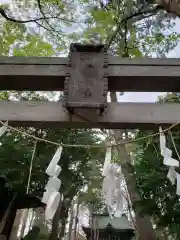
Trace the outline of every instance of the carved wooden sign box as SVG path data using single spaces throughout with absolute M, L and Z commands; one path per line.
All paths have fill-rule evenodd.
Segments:
M 107 52 L 104 45 L 85 45 L 73 43 L 70 47 L 70 51 L 68 60 L 67 72 L 65 80 L 64 93 L 64 103 L 65 107 L 74 108 L 84 108 L 82 107 L 91 108 L 99 108 L 104 109 L 107 104 L 108 80 L 108 57 Z

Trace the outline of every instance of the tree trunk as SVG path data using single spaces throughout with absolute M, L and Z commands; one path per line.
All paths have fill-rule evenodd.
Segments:
M 70 217 L 69 221 L 68 236 L 68 240 L 71 240 L 72 234 L 73 223 L 74 217 L 74 203 L 72 200 L 72 204 L 70 208 Z
M 32 214 L 29 225 L 29 230 L 32 228 L 34 220 L 35 215 L 36 217 L 35 213 L 35 209 L 32 209 Z
M 60 230 L 59 239 L 62 239 L 64 237 L 65 233 L 66 224 L 68 216 L 68 207 L 61 218 L 61 229 Z
M 33 224 L 32 225 L 38 226 L 41 230 L 41 234 L 47 234 L 48 236 L 48 230 L 47 225 L 45 219 L 45 209 L 42 207 L 37 208 L 35 210 L 35 214 L 34 214 L 35 216 L 33 222 L 32 220 Z M 32 217 L 33 219 L 33 214 L 34 210 L 32 213 Z M 31 229 L 30 225 L 29 227 L 29 231 Z
M 79 200 L 77 197 L 76 205 L 77 203 L 76 210 L 74 218 L 75 219 L 74 230 L 74 240 L 76 240 L 77 233 L 77 229 L 79 218 L 78 219 L 79 215 Z
M 134 174 L 134 169 L 130 161 L 131 161 L 129 156 L 124 146 L 122 145 L 118 147 L 119 156 L 121 160 L 121 167 L 126 183 L 129 195 L 132 203 L 133 209 L 135 213 L 136 227 L 139 236 L 139 240 L 154 240 L 156 239 L 155 235 L 150 218 L 150 217 L 146 215 L 142 215 L 141 211 L 140 213 L 141 208 L 135 204 L 142 199 L 141 198 L 136 187 L 136 180 Z
M 119 145 L 117 146 L 118 152 L 118 154 L 121 160 L 121 168 L 126 182 L 127 188 L 133 208 L 133 209 L 135 213 L 136 223 L 136 227 L 138 234 L 138 239 L 141 240 L 155 240 L 156 238 L 152 225 L 150 218 L 148 215 L 143 215 L 142 217 L 142 213 L 140 213 L 141 208 L 137 206 L 136 203 L 141 200 L 141 198 L 136 187 L 136 181 L 134 173 L 134 168 L 132 164 L 131 163 L 131 159 L 124 145 Z M 122 139 L 122 132 L 119 130 L 115 130 L 114 132 L 116 140 L 119 142 L 120 139 Z M 116 93 L 111 93 L 111 101 L 113 102 L 117 102 L 117 100 Z
M 155 0 L 155 3 L 159 5 L 166 11 L 173 14 L 178 17 L 180 17 L 180 0 L 171 0 L 173 1 L 167 0 Z
M 94 228 L 93 223 L 93 207 L 92 203 L 90 203 L 88 204 L 89 216 L 89 223 L 90 229 L 91 233 L 90 231 L 90 237 L 91 235 L 90 239 L 94 239 L 93 230 L 93 226 Z
M 58 232 L 59 226 L 60 214 L 62 205 L 62 201 L 60 201 L 59 204 L 58 208 L 54 216 L 52 226 L 51 234 L 49 240 L 57 240 L 58 238 Z
M 26 226 L 28 214 L 28 209 L 23 209 L 22 211 L 21 220 L 20 224 L 21 224 L 20 234 L 19 238 L 20 237 L 21 240 L 23 238 Z
M 10 240 L 17 240 L 17 235 L 20 223 L 21 217 L 22 212 L 19 210 L 18 210 L 16 214 L 16 215 L 12 231 L 11 235 Z

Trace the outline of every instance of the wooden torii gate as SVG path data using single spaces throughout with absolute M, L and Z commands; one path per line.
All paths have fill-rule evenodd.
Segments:
M 133 59 L 131 60 L 108 56 L 106 50 L 103 45 L 93 46 L 91 45 L 87 46 L 76 44 L 72 44 L 70 48 L 70 53 L 68 58 L 12 57 L 0 57 L 0 90 L 14 90 L 21 91 L 25 90 L 44 91 L 64 91 L 64 102 L 20 101 L 0 101 L 0 121 L 8 121 L 10 125 L 18 126 L 22 126 L 70 128 L 93 128 L 128 129 L 141 128 L 150 129 L 157 128 L 158 125 L 167 126 L 175 123 L 180 120 L 180 104 L 156 103 L 128 103 L 106 102 L 107 92 L 123 92 L 127 91 L 134 92 L 176 92 L 180 91 L 179 76 L 180 78 L 180 64 L 178 59 Z
M 153 128 L 159 124 L 164 125 L 172 124 L 180 120 L 180 105 L 175 103 L 171 104 L 165 103 L 107 103 L 107 107 L 101 116 L 91 108 L 83 108 L 76 108 L 76 115 L 72 115 L 64 108 L 62 103 L 58 102 L 26 101 L 0 101 L 0 121 L 8 121 L 11 125 L 47 127 L 78 128 L 100 128 L 123 129 L 144 128 L 148 129 Z M 180 91 L 179 76 L 180 78 L 180 63 L 178 59 L 132 59 L 132 60 L 109 56 L 107 66 L 108 91 L 119 92 L 123 92 L 127 91 L 134 92 L 176 92 Z M 24 90 L 45 91 L 63 91 L 65 79 L 67 75 L 67 70 L 69 68 L 68 58 L 24 57 L 0 57 L 0 90 L 15 90 L 20 91 Z M 78 112 L 88 120 L 78 117 Z

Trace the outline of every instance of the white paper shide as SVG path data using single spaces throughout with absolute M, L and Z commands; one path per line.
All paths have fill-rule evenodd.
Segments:
M 121 188 L 122 176 L 121 171 L 117 171 L 120 170 L 120 166 L 119 166 L 115 164 L 111 163 L 111 149 L 109 146 L 106 151 L 106 153 L 104 165 L 103 169 L 102 174 L 104 177 L 102 188 L 102 191 L 104 198 L 106 204 L 109 212 L 110 217 L 112 217 L 111 213 L 114 212 L 114 216 L 116 217 L 120 217 L 122 214 L 122 213 L 124 206 L 124 193 L 122 187 Z
M 8 126 L 8 122 L 6 122 L 0 129 L 0 138 L 3 134 L 4 136 L 4 134 L 7 130 Z
M 161 154 L 163 157 L 163 161 L 164 165 L 168 166 L 169 168 L 168 175 L 167 173 L 167 178 L 171 181 L 172 185 L 174 185 L 176 181 L 176 194 L 179 195 L 180 195 L 180 174 L 175 171 L 175 167 L 179 167 L 179 161 L 173 158 L 172 157 L 172 150 L 168 148 L 167 149 L 166 142 L 166 138 L 164 133 L 163 132 L 161 127 L 159 128 L 160 138 L 160 148 Z
M 57 210 L 60 200 L 61 196 L 60 195 L 59 190 L 61 186 L 61 181 L 58 177 L 61 171 L 61 167 L 58 164 L 59 161 L 61 157 L 62 151 L 62 146 L 60 146 L 56 151 L 48 167 L 45 172 L 49 177 L 49 179 L 45 187 L 45 191 L 43 197 L 41 201 L 46 204 L 45 216 L 46 220 L 52 220 Z

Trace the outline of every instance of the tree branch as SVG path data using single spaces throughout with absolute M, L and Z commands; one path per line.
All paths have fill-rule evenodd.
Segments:
M 41 4 L 41 0 L 37 0 L 38 7 L 40 12 L 42 15 L 44 19 L 44 20 L 48 26 L 49 26 L 52 31 L 56 32 L 56 31 L 51 25 L 46 18 L 46 17 Z M 43 25 L 43 27 L 44 27 L 44 26 Z
M 37 21 L 34 22 L 38 25 L 36 26 L 38 26 L 43 28 L 47 31 L 51 33 L 53 36 L 53 32 L 52 34 L 51 29 L 48 29 L 48 28 L 44 26 L 40 23 Z
M 110 39 L 107 39 L 106 44 L 107 49 L 108 49 L 116 37 L 121 28 L 121 26 L 124 22 L 125 23 L 129 20 L 135 17 L 146 14 L 150 14 L 151 15 L 144 16 L 143 19 L 148 17 L 153 15 L 150 13 L 156 13 L 158 10 L 163 9 L 161 6 L 156 6 L 155 8 L 151 9 L 148 8 L 148 9 L 141 10 L 132 14 L 131 15 L 124 18 L 120 21 L 115 31 L 111 36 Z
M 68 20 L 66 19 L 60 18 L 57 16 L 43 17 L 32 19 L 26 20 L 22 20 L 16 19 L 12 17 L 9 17 L 7 13 L 6 13 L 4 9 L 0 8 L 0 15 L 7 20 L 12 22 L 19 23 L 33 23 L 31 22 L 37 23 L 39 21 L 51 19 L 60 19 L 58 20 L 74 23 L 80 23 L 84 24 L 86 22 L 81 22 Z
M 1 16 L 5 18 L 8 22 L 9 21 L 17 23 L 32 23 L 32 22 L 34 23 L 40 27 L 44 28 L 47 31 L 51 32 L 52 35 L 54 35 L 51 30 L 52 28 L 50 25 L 51 29 L 46 28 L 46 27 L 39 23 L 39 21 L 44 20 L 51 19 L 54 17 L 44 17 L 44 16 L 40 18 L 33 19 L 27 20 L 20 20 L 13 18 L 9 17 L 5 11 L 1 8 L 0 7 L 0 12 Z M 54 18 L 56 18 L 55 16 Z
M 45 20 L 46 17 L 45 16 L 44 10 L 43 12 L 42 6 L 40 0 L 37 0 L 39 10 Z
M 124 52 L 122 56 L 123 57 L 128 57 L 129 59 L 129 54 L 128 43 L 127 36 L 128 30 L 127 21 L 125 21 L 124 24 L 124 31 L 125 29 L 124 38 Z
M 12 22 L 21 23 L 27 23 L 36 22 L 42 20 L 44 20 L 44 17 L 32 19 L 26 20 L 19 20 L 8 16 L 6 12 L 5 13 L 4 9 L 0 8 L 0 15 L 3 17 L 7 20 Z M 45 19 L 51 19 L 56 17 L 48 17 Z

